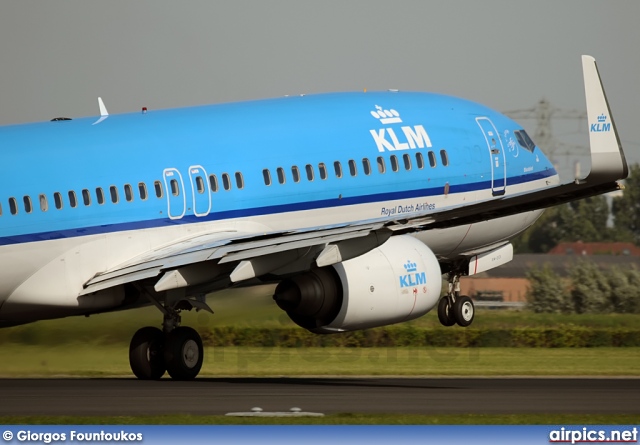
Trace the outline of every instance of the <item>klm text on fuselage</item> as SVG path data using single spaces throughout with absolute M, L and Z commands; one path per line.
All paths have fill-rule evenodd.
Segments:
M 397 151 L 420 148 L 432 148 L 432 143 L 426 131 L 422 125 L 416 125 L 414 126 L 405 126 L 401 127 L 404 137 L 399 139 L 393 128 L 382 128 L 378 130 L 369 130 L 377 146 L 379 152 L 390 151 Z

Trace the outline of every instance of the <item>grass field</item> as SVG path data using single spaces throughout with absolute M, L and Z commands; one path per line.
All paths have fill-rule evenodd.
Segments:
M 640 348 L 564 348 L 554 349 L 532 348 L 350 348 L 268 348 L 223 347 L 206 349 L 201 377 L 230 376 L 295 376 L 328 375 L 355 376 L 364 375 L 445 376 L 639 376 L 640 372 Z M 126 345 L 101 345 L 67 344 L 62 346 L 4 345 L 0 350 L 0 377 L 74 376 L 131 376 L 128 361 L 128 349 Z

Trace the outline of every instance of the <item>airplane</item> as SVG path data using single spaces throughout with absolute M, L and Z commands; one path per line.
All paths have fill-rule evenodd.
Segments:
M 563 184 L 551 163 L 518 123 L 478 103 L 441 94 L 395 91 L 322 94 L 116 115 L 110 115 L 99 97 L 99 118 L 56 118 L 51 121 L 0 127 L 1 165 L 0 232 L 0 328 L 41 320 L 122 310 L 153 305 L 163 314 L 162 328 L 142 327 L 131 339 L 129 359 L 133 375 L 142 380 L 159 379 L 167 372 L 174 380 L 193 380 L 202 368 L 204 348 L 198 332 L 181 324 L 181 310 L 211 310 L 204 296 L 226 288 L 277 282 L 273 299 L 298 326 L 318 334 L 338 333 L 413 320 L 435 309 L 443 326 L 470 326 L 476 313 L 471 298 L 460 294 L 459 277 L 480 273 L 510 261 L 514 251 L 508 240 L 532 225 L 546 207 L 620 189 L 629 171 L 593 56 L 582 56 L 592 167 L 587 176 Z M 448 287 L 440 298 L 444 274 Z

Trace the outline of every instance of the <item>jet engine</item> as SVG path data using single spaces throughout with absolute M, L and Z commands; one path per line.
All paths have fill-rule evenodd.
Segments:
M 404 235 L 391 238 L 381 246 L 359 257 L 327 267 L 313 269 L 280 282 L 275 291 L 274 299 L 296 324 L 315 333 L 324 334 L 370 328 L 411 320 L 422 316 L 438 304 L 442 284 L 440 267 L 434 254 L 427 246 L 411 236 Z

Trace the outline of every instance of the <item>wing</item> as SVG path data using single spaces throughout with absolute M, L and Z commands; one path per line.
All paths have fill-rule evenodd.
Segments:
M 156 291 L 167 290 L 185 285 L 195 285 L 216 278 L 219 274 L 229 272 L 228 264 L 234 266 L 229 275 L 231 282 L 241 281 L 268 273 L 285 265 L 307 254 L 310 248 L 316 246 L 342 246 L 344 252 L 351 252 L 350 258 L 357 256 L 382 244 L 391 236 L 391 232 L 382 221 L 359 222 L 329 227 L 319 227 L 287 232 L 274 232 L 263 234 L 253 234 L 233 232 L 220 232 L 197 235 L 135 258 L 108 271 L 97 275 L 86 283 L 80 295 L 85 295 L 118 285 L 155 277 L 164 274 L 155 286 Z M 338 261 L 347 260 L 346 256 Z
M 201 284 L 217 280 L 237 282 L 271 273 L 303 258 L 309 258 L 319 267 L 331 265 L 360 255 L 381 245 L 392 235 L 469 224 L 547 207 L 620 189 L 617 181 L 627 176 L 628 168 L 594 59 L 583 55 L 583 72 L 589 123 L 602 122 L 602 117 L 611 120 L 607 131 L 593 131 L 593 123 L 590 129 L 590 146 L 592 169 L 586 177 L 573 182 L 474 203 L 419 213 L 404 218 L 392 217 L 352 222 L 330 227 L 313 227 L 287 232 L 254 233 L 222 232 L 201 234 L 140 256 L 94 277 L 86 283 L 81 296 L 117 285 L 154 278 L 156 292 Z

